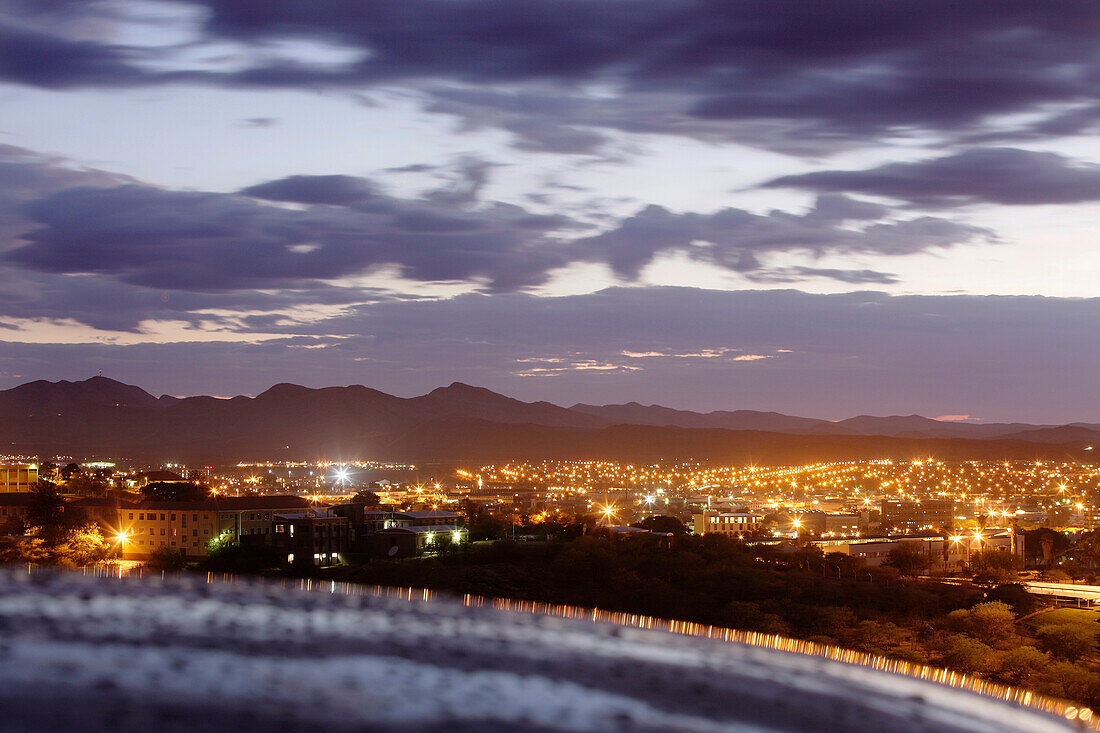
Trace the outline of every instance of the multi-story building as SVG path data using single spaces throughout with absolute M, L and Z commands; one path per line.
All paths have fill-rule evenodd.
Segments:
M 0 493 L 21 493 L 31 491 L 38 479 L 38 464 L 0 464 Z
M 285 554 L 287 562 L 291 564 L 313 566 L 336 564 L 349 549 L 350 526 L 347 518 L 328 510 L 311 509 L 306 511 L 277 513 L 273 519 L 270 545 Z
M 734 512 L 722 513 L 711 511 L 704 511 L 693 516 L 693 529 L 695 534 L 703 534 L 714 533 L 737 538 L 761 535 L 762 529 L 764 514 L 745 512 Z
M 445 546 L 462 544 L 468 541 L 468 533 L 466 529 L 456 525 L 434 524 L 436 525 L 414 525 L 396 526 L 378 531 L 371 536 L 371 541 L 377 554 L 392 557 L 405 557 L 419 555 L 434 551 Z
M 0 534 L 11 532 L 22 534 L 28 508 L 34 498 L 34 493 L 22 492 L 24 493 L 0 493 Z
M 1010 529 L 993 529 L 976 533 L 972 531 L 947 538 L 939 536 L 917 537 L 872 537 L 866 538 L 824 539 L 812 543 L 827 554 L 834 553 L 844 554 L 863 559 L 867 566 L 881 566 L 889 557 L 890 551 L 909 546 L 929 558 L 930 568 L 954 571 L 966 567 L 979 552 L 1016 552 L 1016 537 Z
M 119 528 L 119 535 L 122 539 L 123 558 L 128 559 L 145 559 L 156 549 L 166 547 L 175 549 L 188 556 L 197 557 L 206 555 L 208 543 L 220 534 L 219 514 L 212 502 L 145 501 L 121 509 L 122 516 Z
M 859 516 L 855 514 L 830 514 L 819 511 L 805 512 L 799 519 L 799 528 L 817 537 L 850 536 L 855 536 L 859 534 L 860 524 Z
M 300 496 L 257 496 L 252 497 L 218 497 L 196 502 L 148 501 L 119 507 L 119 520 L 113 526 L 123 541 L 123 558 L 128 559 L 143 559 L 159 547 L 172 547 L 189 556 L 206 556 L 209 542 L 216 539 L 269 542 L 275 515 L 302 511 L 312 506 L 310 501 Z M 111 523 L 100 520 L 109 527 Z
M 955 500 L 950 499 L 925 499 L 914 501 L 890 500 L 881 500 L 881 527 L 885 531 L 917 532 L 915 531 L 951 529 L 954 525 L 956 510 Z

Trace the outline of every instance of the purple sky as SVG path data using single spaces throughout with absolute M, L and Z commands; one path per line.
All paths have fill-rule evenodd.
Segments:
M 520 397 L 562 403 L 639 401 L 701 410 L 751 408 L 830 418 L 860 414 L 954 414 L 989 420 L 1100 421 L 1096 208 L 1100 194 L 1100 4 L 1086 0 L 1048 6 L 1028 0 L 837 0 L 832 3 L 645 0 L 381 0 L 369 3 L 274 0 L 0 0 L 0 389 L 36 378 L 84 378 L 97 372 L 161 393 L 254 394 L 281 380 L 316 386 L 359 383 L 407 396 L 459 379 Z

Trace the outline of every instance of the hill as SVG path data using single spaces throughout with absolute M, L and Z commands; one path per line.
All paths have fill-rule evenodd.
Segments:
M 0 445 L 5 453 L 39 455 L 67 454 L 86 457 L 221 464 L 247 460 L 378 458 L 383 460 L 589 458 L 643 461 L 703 458 L 742 462 L 792 463 L 863 458 L 905 458 L 927 456 L 974 458 L 1091 458 L 1084 446 L 1100 442 L 1098 426 L 1082 422 L 1067 426 L 950 424 L 918 416 L 884 417 L 862 416 L 838 422 L 746 410 L 700 413 L 637 404 L 563 407 L 546 402 L 529 403 L 458 382 L 418 397 L 402 398 L 359 385 L 316 389 L 281 383 L 254 397 L 155 397 L 140 388 L 98 376 L 84 381 L 33 382 L 0 392 Z

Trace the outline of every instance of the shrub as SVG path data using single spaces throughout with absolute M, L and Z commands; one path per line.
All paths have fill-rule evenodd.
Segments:
M 1015 684 L 1021 684 L 1026 682 L 1037 672 L 1045 668 L 1050 662 L 1049 656 L 1032 646 L 1023 646 L 1011 650 L 1005 653 L 1000 660 L 1000 672 L 1002 677 Z
M 1095 631 L 1091 627 L 1081 624 L 1054 624 L 1043 627 L 1037 631 L 1037 635 L 1043 648 L 1057 658 L 1073 662 L 1081 658 L 1095 649 Z
M 1001 601 L 993 601 L 975 605 L 970 612 L 971 633 L 986 644 L 993 645 L 1006 641 L 1015 635 L 1015 615 L 1011 607 Z
M 176 548 L 165 546 L 161 546 L 153 550 L 148 561 L 145 564 L 150 567 L 156 569 L 175 572 L 183 569 L 187 566 L 187 559 L 185 555 Z
M 993 651 L 988 645 L 964 635 L 955 635 L 948 640 L 944 647 L 940 662 L 946 666 L 967 673 L 978 673 L 988 670 L 993 656 Z

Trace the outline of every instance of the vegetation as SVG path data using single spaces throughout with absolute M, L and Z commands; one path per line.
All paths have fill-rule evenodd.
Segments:
M 1033 613 L 1037 603 L 1018 583 L 989 587 L 949 585 L 906 577 L 919 571 L 919 564 L 900 552 L 893 567 L 865 568 L 848 556 L 825 556 L 811 548 L 785 553 L 772 549 L 750 548 L 720 536 L 679 537 L 670 551 L 646 536 L 615 538 L 599 532 L 552 543 L 520 543 L 504 540 L 458 548 L 436 557 L 376 562 L 368 566 L 334 568 L 317 571 L 327 578 L 380 585 L 426 587 L 454 594 L 466 593 L 593 607 L 793 636 L 911 661 L 945 666 L 996 681 L 1019 685 L 1100 708 L 1100 661 L 1096 657 L 1097 612 L 1062 609 L 1043 612 L 1021 621 L 1021 616 Z
M 209 497 L 210 493 L 209 487 L 193 482 L 152 482 L 141 488 L 141 492 L 144 498 L 153 500 L 166 501 L 200 501 Z
M 11 526 L 8 531 L 18 529 L 24 534 L 5 538 L 0 545 L 0 563 L 39 563 L 70 567 L 77 567 L 102 561 L 108 557 L 112 548 L 104 539 L 97 525 L 80 509 L 65 505 L 55 485 L 47 481 L 39 481 L 33 489 L 33 498 L 22 527 Z

